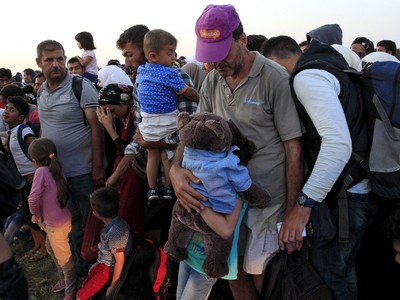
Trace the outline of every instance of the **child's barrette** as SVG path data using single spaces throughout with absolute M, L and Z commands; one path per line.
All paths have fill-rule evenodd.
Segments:
M 50 160 L 51 159 L 55 157 L 55 155 L 56 154 L 52 153 L 50 154 L 49 155 Z

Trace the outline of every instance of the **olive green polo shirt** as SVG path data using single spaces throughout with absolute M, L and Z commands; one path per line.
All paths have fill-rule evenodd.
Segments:
M 205 111 L 217 114 L 228 120 L 233 120 L 243 135 L 256 144 L 256 151 L 248 165 L 249 171 L 253 182 L 267 190 L 272 198 L 270 206 L 285 202 L 286 196 L 285 155 L 284 147 L 282 142 L 302 136 L 302 128 L 291 93 L 289 83 L 289 75 L 283 67 L 256 52 L 256 57 L 248 76 L 242 80 L 236 89 L 232 92 L 226 82 L 215 69 L 209 73 L 204 82 L 201 90 L 198 111 Z

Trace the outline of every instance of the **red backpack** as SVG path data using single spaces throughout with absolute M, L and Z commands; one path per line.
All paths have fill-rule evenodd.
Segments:
M 166 254 L 162 248 L 149 239 L 145 238 L 137 238 L 133 244 L 133 249 L 131 253 L 126 259 L 122 274 L 109 299 L 117 299 L 121 298 L 126 299 L 161 300 L 166 299 L 166 294 L 169 287 L 171 278 L 172 262 L 168 259 Z

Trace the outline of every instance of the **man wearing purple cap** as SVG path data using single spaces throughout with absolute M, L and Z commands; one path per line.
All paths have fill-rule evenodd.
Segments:
M 303 179 L 301 137 L 302 129 L 290 91 L 288 74 L 278 65 L 256 52 L 251 52 L 246 48 L 247 38 L 238 15 L 233 5 L 208 5 L 197 21 L 196 26 L 197 43 L 196 50 L 196 60 L 204 62 L 212 62 L 215 69 L 210 72 L 203 83 L 198 110 L 212 112 L 234 122 L 241 132 L 256 145 L 256 151 L 248 166 L 252 180 L 271 194 L 272 201 L 266 209 L 248 208 L 239 240 L 239 268 L 238 279 L 230 282 L 233 294 L 236 299 L 256 299 L 261 290 L 265 268 L 268 262 L 279 249 L 276 224 L 282 220 L 286 206 L 290 207 L 295 204 Z M 195 191 L 186 183 L 190 180 L 198 184 L 198 180 L 187 170 L 181 169 L 179 164 L 182 154 L 178 148 L 174 165 L 171 170 L 171 177 L 177 197 L 187 209 L 201 210 L 202 206 L 197 200 L 205 197 Z M 296 243 L 286 245 L 298 250 L 301 245 Z

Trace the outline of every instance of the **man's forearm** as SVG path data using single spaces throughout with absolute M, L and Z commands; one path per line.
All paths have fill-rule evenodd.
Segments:
M 291 140 L 284 142 L 284 145 L 286 157 L 286 169 L 287 191 L 287 208 L 290 208 L 294 206 L 303 184 L 303 178 L 304 174 L 303 167 L 303 155 L 301 138 L 296 138 Z
M 102 126 L 99 123 L 91 126 L 92 149 L 92 163 L 93 167 L 103 167 L 104 163 L 104 134 Z
M 133 159 L 134 159 L 134 154 L 125 154 L 121 160 L 117 167 L 114 171 L 114 176 L 115 174 L 118 178 L 123 174 L 131 167 Z
M 178 144 L 178 146 L 175 152 L 174 157 L 172 161 L 172 165 L 179 166 L 181 165 L 183 158 L 183 154 L 184 146 L 182 144 Z

